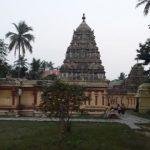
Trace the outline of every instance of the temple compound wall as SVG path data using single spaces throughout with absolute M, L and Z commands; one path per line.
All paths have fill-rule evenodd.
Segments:
M 108 94 L 106 100 L 107 98 L 107 103 L 114 107 L 116 107 L 119 103 L 120 107 L 122 104 L 128 109 L 135 109 L 136 107 L 136 102 L 137 104 L 136 100 L 136 96 L 135 98 L 136 93 L 132 93 L 122 94 L 117 93 L 119 94 L 111 94 L 113 95 Z
M 105 111 L 108 107 L 117 108 L 118 105 L 124 105 L 126 109 L 136 109 L 137 102 L 135 97 L 136 93 L 132 93 L 120 94 L 111 94 L 107 93 L 107 90 L 102 88 L 100 89 L 96 89 L 90 88 L 92 89 L 88 89 L 85 93 L 89 98 L 89 100 L 85 102 L 84 103 L 82 108 L 88 112 L 90 114 L 99 114 L 101 112 Z
M 12 82 L 8 83 L 8 80 L 5 84 L 0 84 L 0 115 L 14 115 L 31 116 L 35 116 L 40 114 L 39 107 L 41 100 L 41 88 L 38 84 L 37 81 L 32 81 L 26 80 L 21 83 L 21 84 L 17 81 L 18 82 L 12 84 Z M 81 105 L 81 109 L 85 112 L 89 114 L 100 114 L 104 112 L 108 107 L 113 107 L 113 108 L 117 107 L 118 104 L 124 104 L 127 109 L 135 109 L 136 107 L 136 100 L 135 95 L 134 93 L 124 94 L 108 94 L 107 84 L 105 83 L 91 83 L 91 84 L 87 82 L 79 82 L 78 85 L 82 85 L 86 86 L 85 95 L 89 97 L 89 101 L 84 101 L 82 107 Z
M 41 99 L 41 92 L 39 87 L 37 87 L 36 81 L 31 81 L 27 80 L 21 83 L 19 81 L 13 80 L 15 81 L 6 81 L 0 84 L 0 115 L 17 115 L 17 114 L 19 111 L 22 115 L 25 111 L 25 115 L 32 115 L 34 110 L 39 106 Z M 27 112 L 29 113 L 26 113 Z

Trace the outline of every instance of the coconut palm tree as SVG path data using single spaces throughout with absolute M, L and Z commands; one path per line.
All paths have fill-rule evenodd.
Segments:
M 52 61 L 48 62 L 48 66 L 49 70 L 50 70 L 54 69 L 53 65 L 55 65 L 51 62 Z
M 31 68 L 29 74 L 29 78 L 32 79 L 36 80 L 41 78 L 42 72 L 43 72 L 42 63 L 40 59 L 37 59 L 33 58 L 32 63 L 31 61 L 30 68 Z
M 144 15 L 148 15 L 150 8 L 150 0 L 138 0 L 138 2 L 136 6 L 137 7 L 142 6 L 140 5 L 145 5 L 144 10 Z
M 50 62 L 48 62 L 44 60 L 41 62 L 41 66 L 44 71 L 47 69 L 51 70 L 54 69 L 53 64 L 50 60 Z
M 14 65 L 12 71 L 12 75 L 13 77 L 17 77 L 17 75 L 19 67 L 20 67 L 20 78 L 26 77 L 27 76 L 28 66 L 27 59 L 22 56 L 21 55 L 20 60 L 16 60 L 14 63 Z
M 33 30 L 30 26 L 28 26 L 24 21 L 20 21 L 18 25 L 14 23 L 13 24 L 17 32 L 16 33 L 12 32 L 8 32 L 5 37 L 10 39 L 10 43 L 8 47 L 9 51 L 15 50 L 14 51 L 14 53 L 18 52 L 18 60 L 20 60 L 21 56 L 23 56 L 23 58 L 26 52 L 27 49 L 31 54 L 32 52 L 32 47 L 30 43 L 32 41 L 34 41 L 34 36 L 32 34 L 28 33 Z M 20 67 L 19 65 L 18 73 L 18 77 L 20 77 Z
M 21 55 L 20 60 L 16 60 L 14 63 L 14 66 L 17 67 L 19 66 L 28 68 L 28 64 L 27 59 L 22 56 Z
M 48 62 L 44 60 L 41 62 L 41 67 L 43 70 L 44 72 L 48 67 Z

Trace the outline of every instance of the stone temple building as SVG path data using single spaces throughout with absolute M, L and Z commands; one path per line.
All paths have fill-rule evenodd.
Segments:
M 146 77 L 144 69 L 142 65 L 143 64 L 137 63 L 131 68 L 131 70 L 127 78 L 128 79 L 122 80 L 118 80 L 114 81 L 113 86 L 110 86 L 112 84 L 109 84 L 109 89 L 108 87 L 107 94 L 107 101 L 111 104 L 113 104 L 113 102 L 116 106 L 116 103 L 121 104 L 125 104 L 126 108 L 131 109 L 135 109 L 137 105 L 137 98 L 136 100 L 137 95 L 136 94 L 138 90 L 138 87 L 143 83 L 144 83 L 147 78 L 147 75 Z
M 105 98 L 106 92 L 108 85 L 108 81 L 106 80 L 104 67 L 100 58 L 100 54 L 95 40 L 94 31 L 87 25 L 85 16 L 83 13 L 82 21 L 81 23 L 74 32 L 73 35 L 72 40 L 67 50 L 65 59 L 63 64 L 60 69 L 61 75 L 60 73 L 60 77 L 62 80 L 72 84 L 78 84 L 83 86 L 86 87 L 85 95 L 89 96 L 89 101 L 85 103 L 83 107 L 87 110 L 90 111 L 98 111 L 103 108 L 106 104 L 105 103 Z
M 129 73 L 128 77 L 125 82 L 125 86 L 129 93 L 130 92 L 135 92 L 133 93 L 137 92 L 139 86 L 147 80 L 147 75 L 145 73 L 144 68 L 141 63 L 136 63 L 131 69 L 130 73 Z
M 119 104 L 124 104 L 126 108 L 131 109 L 136 109 L 136 91 L 126 89 L 132 89 L 138 86 L 138 82 L 140 79 L 140 85 L 144 78 L 143 75 L 144 70 L 141 66 L 137 64 L 133 67 L 129 76 L 125 83 L 125 89 L 122 85 L 116 86 L 113 88 L 109 88 L 109 81 L 106 79 L 104 66 L 102 64 L 100 52 L 98 48 L 95 40 L 94 31 L 87 25 L 85 15 L 83 15 L 81 24 L 77 27 L 73 34 L 72 41 L 67 49 L 66 56 L 62 65 L 60 69 L 59 78 L 64 81 L 70 84 L 76 84 L 85 87 L 85 95 L 89 97 L 89 98 L 81 107 L 84 111 L 90 114 L 98 114 L 105 111 L 108 106 L 112 106 L 115 107 Z M 34 116 L 38 115 L 39 111 L 39 107 L 41 100 L 41 90 L 43 82 L 50 85 L 54 82 L 50 80 L 43 80 L 39 81 L 33 80 L 29 80 L 9 79 L 5 79 L 0 79 L 0 115 L 10 114 L 11 115 L 19 114 L 29 116 Z

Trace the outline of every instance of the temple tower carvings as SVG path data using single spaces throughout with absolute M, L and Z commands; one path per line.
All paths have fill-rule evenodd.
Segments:
M 125 82 L 125 88 L 126 88 L 128 92 L 134 92 L 136 93 L 138 89 L 138 87 L 148 79 L 148 77 L 145 73 L 144 68 L 141 63 L 136 63 L 131 69 L 130 73 L 129 73 L 128 77 Z
M 105 73 L 104 68 L 100 59 L 100 53 L 98 50 L 98 48 L 95 41 L 94 31 L 87 25 L 85 16 L 83 13 L 82 22 L 79 26 L 74 32 L 71 43 L 67 50 L 65 59 L 63 64 L 60 69 L 61 74 L 60 78 L 63 80 L 68 81 L 87 81 L 91 82 L 100 81 L 104 81 L 105 79 Z

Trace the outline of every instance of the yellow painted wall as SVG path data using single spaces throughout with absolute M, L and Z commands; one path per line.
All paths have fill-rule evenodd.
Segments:
M 90 95 L 90 106 L 88 101 L 82 105 L 85 106 L 91 107 L 89 106 L 98 107 L 103 107 L 108 106 L 108 94 L 107 96 L 106 91 L 104 89 L 100 89 L 99 91 L 86 91 L 85 93 L 87 96 Z M 121 105 L 121 99 L 126 108 L 135 109 L 136 107 L 136 103 L 135 98 L 133 94 L 129 94 L 127 95 L 109 95 L 110 99 L 109 100 L 109 104 L 110 102 L 111 106 L 116 107 L 118 103 L 119 104 Z M 33 91 L 23 91 L 22 96 L 21 94 L 21 99 L 20 104 L 26 106 L 30 106 L 32 107 L 34 103 L 34 98 Z M 0 90 L 0 106 L 12 106 L 12 98 L 11 91 L 7 91 L 2 90 L 1 92 Z M 38 107 L 41 102 L 41 92 L 40 90 L 37 94 L 37 105 Z M 18 96 L 16 96 L 15 99 L 15 104 L 17 107 L 18 101 Z M 96 100 L 95 96 L 97 95 L 97 106 L 96 104 Z M 104 90 L 104 93 L 101 92 L 101 90 L 103 90 Z M 104 100 L 102 100 L 102 97 L 104 97 Z M 144 103 L 149 103 L 147 102 L 146 102 Z
M 144 97 L 140 98 L 139 108 L 139 112 L 144 113 L 148 111 L 150 111 L 150 97 Z
M 33 106 L 34 102 L 34 98 L 33 93 L 32 91 L 23 91 L 22 95 L 21 96 L 21 100 L 20 104 L 26 106 Z
M 10 90 L 3 90 L 1 91 L 0 92 L 0 106 L 11 106 L 12 104 L 12 94 Z

